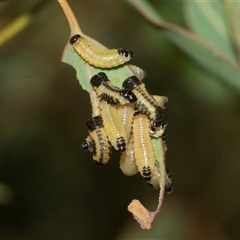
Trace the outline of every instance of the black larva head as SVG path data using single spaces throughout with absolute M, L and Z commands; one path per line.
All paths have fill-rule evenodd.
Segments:
M 133 103 L 137 101 L 137 97 L 135 95 L 131 90 L 127 89 L 122 89 L 120 94 L 131 103 Z
M 73 35 L 70 39 L 70 41 L 69 41 L 72 46 L 81 36 L 78 34 L 75 35 Z
M 92 118 L 87 120 L 86 123 L 86 125 L 89 131 L 91 131 L 91 132 L 98 128 L 102 128 L 103 127 L 103 123 L 102 118 L 101 116 L 94 116 L 96 117 L 92 117 Z
M 123 85 L 122 83 L 123 88 L 127 89 L 132 90 L 142 83 L 137 77 L 133 75 L 134 76 L 128 77 L 128 78 L 124 80 Z
M 104 72 L 99 72 L 99 73 L 93 76 L 90 80 L 91 85 L 94 87 L 99 87 L 103 82 L 108 81 L 109 81 L 108 77 L 107 76 Z

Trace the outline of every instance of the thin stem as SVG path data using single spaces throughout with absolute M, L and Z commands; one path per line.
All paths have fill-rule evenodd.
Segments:
M 77 33 L 80 34 L 82 33 L 82 31 L 76 18 L 72 10 L 67 1 L 68 0 L 58 0 L 58 2 L 62 8 L 63 11 L 66 17 L 69 24 L 71 33 L 70 34 L 71 36 Z

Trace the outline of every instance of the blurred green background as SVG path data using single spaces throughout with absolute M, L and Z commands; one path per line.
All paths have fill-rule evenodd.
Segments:
M 69 26 L 60 7 L 56 1 L 51 1 L 34 18 L 33 22 L 23 31 L 0 49 L 0 239 L 238 239 L 240 222 L 240 194 L 239 190 L 240 170 L 240 110 L 239 92 L 221 83 L 218 78 L 210 74 L 174 46 L 132 8 L 123 1 L 69 1 L 84 32 L 110 48 L 119 47 L 131 49 L 135 52 L 135 57 L 131 62 L 147 71 L 148 75 L 144 81 L 150 93 L 167 96 L 169 100 L 166 106 L 165 118 L 168 123 L 167 132 L 169 139 L 167 155 L 167 163 L 173 174 L 174 192 L 165 196 L 162 211 L 155 220 L 151 231 L 142 230 L 126 208 L 132 199 L 140 199 L 148 209 L 153 210 L 157 207 L 158 192 L 147 185 L 139 175 L 127 177 L 122 174 L 119 168 L 119 155 L 115 154 L 112 160 L 103 168 L 93 165 L 91 154 L 82 150 L 80 145 L 87 135 L 85 123 L 91 114 L 90 104 L 88 95 L 79 85 L 73 68 L 59 61 L 69 36 Z M 182 1 L 153 1 L 152 3 L 165 19 L 179 25 L 186 26 Z M 0 3 L 0 27 L 2 28 L 16 16 L 36 3 L 21 1 L 21 5 L 12 2 Z

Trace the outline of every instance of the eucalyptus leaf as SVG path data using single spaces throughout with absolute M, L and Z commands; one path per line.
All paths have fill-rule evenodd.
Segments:
M 184 52 L 194 59 L 198 63 L 202 66 L 207 70 L 215 75 L 226 84 L 230 86 L 240 92 L 240 69 L 237 61 L 230 59 L 226 54 L 192 32 L 180 26 L 164 21 L 160 14 L 150 5 L 148 1 L 141 0 L 143 1 L 128 1 L 144 18 L 160 30 L 161 35 L 162 34 L 169 40 Z
M 228 27 L 226 19 L 226 14 L 224 5 L 222 2 L 204 1 L 186 1 L 183 6 L 184 6 L 186 20 L 189 27 L 196 33 L 209 43 L 214 46 L 228 56 L 234 60 L 238 60 L 230 38 Z

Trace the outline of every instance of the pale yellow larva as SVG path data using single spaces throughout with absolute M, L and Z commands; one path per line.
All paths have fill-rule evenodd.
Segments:
M 147 115 L 151 122 L 152 126 L 156 127 L 160 126 L 163 118 L 163 110 L 161 106 L 156 101 L 148 92 L 145 87 L 145 84 L 139 80 L 136 76 L 132 76 L 125 79 L 122 85 L 124 89 L 131 90 L 135 95 L 137 99 L 136 104 L 136 106 L 139 112 L 143 114 Z
M 133 94 L 131 90 L 118 88 L 111 83 L 107 76 L 104 72 L 99 72 L 99 73 L 93 76 L 90 80 L 90 82 L 94 90 L 95 90 L 100 101 L 105 101 L 110 104 L 113 105 L 122 105 L 128 103 L 132 103 L 137 101 L 135 94 Z
M 135 160 L 137 168 L 140 173 L 144 178 L 146 181 L 150 181 L 153 171 L 155 164 L 155 160 L 154 151 L 149 133 L 150 124 L 149 121 L 148 117 L 144 114 L 139 113 L 135 113 L 134 115 L 133 122 L 133 134 L 134 142 Z
M 89 135 L 86 140 L 82 143 L 82 148 L 89 151 L 93 153 L 93 159 L 98 165 L 102 165 L 106 164 L 109 160 L 111 156 L 112 152 L 111 151 L 111 146 L 107 135 L 104 127 L 102 117 L 100 116 L 95 116 L 87 120 L 86 125 L 89 131 Z
M 87 62 L 91 65 L 101 68 L 111 68 L 116 67 L 123 64 L 127 62 L 132 58 L 134 53 L 132 51 L 125 49 L 103 49 L 96 46 L 90 42 L 90 41 L 83 37 L 78 34 L 76 34 L 70 38 L 70 42 L 72 45 L 75 51 Z

